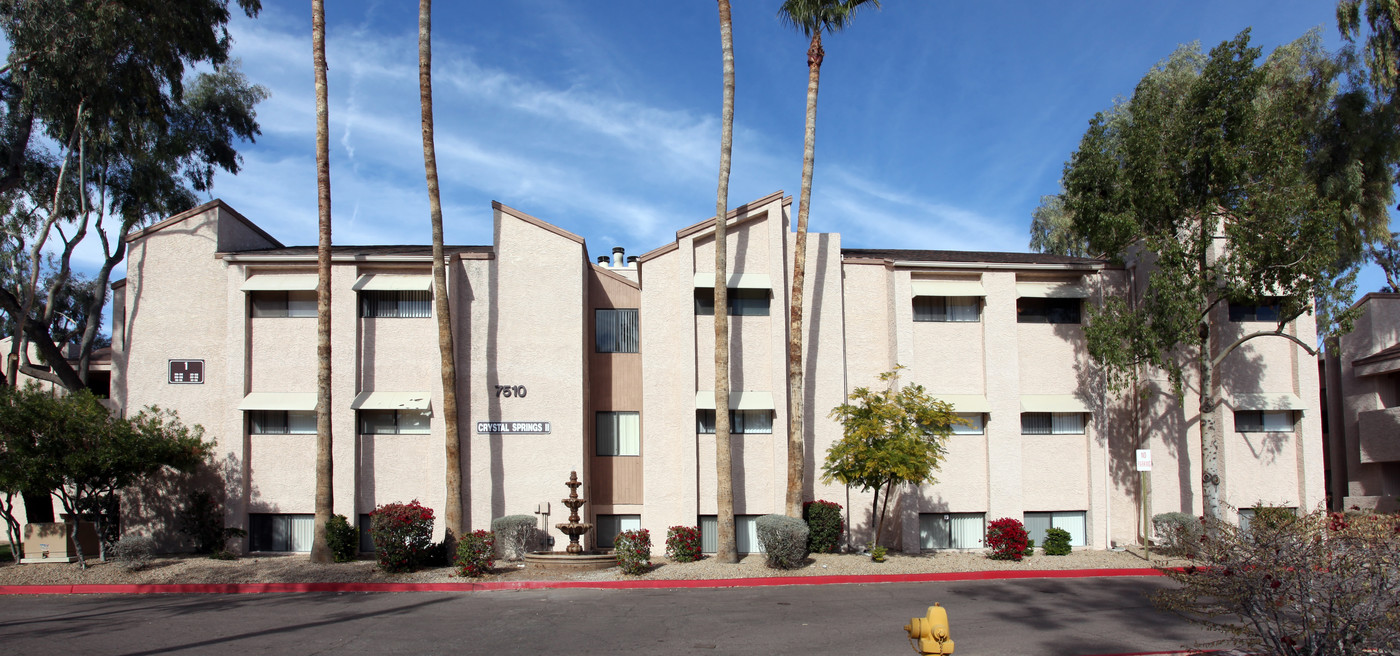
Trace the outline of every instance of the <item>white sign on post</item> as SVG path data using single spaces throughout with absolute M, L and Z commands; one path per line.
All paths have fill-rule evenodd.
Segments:
M 1152 466 L 1151 453 L 1149 449 L 1138 449 L 1136 452 L 1136 471 L 1143 472 L 1152 471 Z

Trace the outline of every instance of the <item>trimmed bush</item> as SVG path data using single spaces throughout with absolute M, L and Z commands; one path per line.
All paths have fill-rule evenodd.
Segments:
M 1024 556 L 1028 541 L 1028 534 L 1021 521 L 1013 518 L 1002 518 L 992 522 L 987 530 L 986 542 L 991 551 L 987 556 L 992 559 L 1021 561 Z
M 335 562 L 352 562 L 357 559 L 359 538 L 358 531 L 348 521 L 344 515 L 336 514 L 331 517 L 326 526 L 326 538 Z
M 838 503 L 821 500 L 804 503 L 803 516 L 808 528 L 809 533 L 807 546 L 809 553 L 832 553 L 836 550 L 844 533 L 844 520 L 842 514 L 842 506 Z
M 809 528 L 804 521 L 784 515 L 770 514 L 761 516 L 756 520 L 758 539 L 765 553 L 767 567 L 783 569 L 792 569 L 803 565 L 808 555 Z
M 649 571 L 651 567 L 650 557 L 651 541 L 648 529 L 625 530 L 617 535 L 614 541 L 614 551 L 617 562 L 623 573 L 631 575 L 640 575 Z
M 521 514 L 496 518 L 491 521 L 491 531 L 496 537 L 496 545 L 501 559 L 509 561 L 519 561 L 530 550 L 537 532 L 537 519 L 532 515 L 525 515 Z
M 1178 512 L 1168 512 L 1155 515 L 1152 521 L 1159 548 L 1172 554 L 1191 557 L 1198 551 L 1203 531 L 1201 519 L 1193 515 Z
M 494 564 L 495 544 L 495 537 L 493 533 L 485 530 L 478 530 L 461 537 L 457 542 L 455 565 L 458 575 L 469 577 L 480 577 L 490 572 Z
M 432 544 L 432 536 L 434 517 L 432 509 L 423 506 L 415 500 L 407 504 L 395 503 L 380 506 L 371 515 L 371 534 L 376 550 L 376 555 L 380 568 L 388 572 L 404 572 L 416 570 L 424 563 Z
M 1034 555 L 1035 543 L 1034 539 L 1028 539 L 1026 548 L 1022 555 L 1029 557 Z
M 1063 556 L 1072 553 L 1071 540 L 1071 536 L 1069 532 L 1063 529 L 1057 528 L 1051 528 L 1046 531 L 1045 538 L 1043 544 L 1043 550 L 1046 555 L 1057 556 Z
M 148 536 L 140 535 L 128 535 L 119 539 L 113 546 L 110 551 L 111 558 L 127 571 L 132 572 L 142 570 L 149 566 L 152 560 L 156 545 L 154 539 Z
M 693 562 L 702 559 L 701 534 L 699 528 L 690 526 L 673 526 L 668 528 L 665 553 L 670 560 L 680 563 Z

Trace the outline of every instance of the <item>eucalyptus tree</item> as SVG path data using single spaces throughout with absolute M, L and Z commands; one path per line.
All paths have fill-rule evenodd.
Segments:
M 432 269 L 443 397 L 443 420 L 445 431 L 446 485 L 445 520 L 448 542 L 454 540 L 462 532 L 462 516 L 460 438 L 458 433 L 455 356 L 449 304 L 447 296 L 442 215 L 435 151 L 431 71 L 431 0 L 419 0 L 419 81 L 422 133 L 426 182 L 429 201 L 432 239 Z
M 859 11 L 866 6 L 879 7 L 879 0 L 785 0 L 778 13 L 779 19 L 803 33 L 810 41 L 807 52 L 808 76 L 803 163 L 794 258 L 789 327 L 788 355 L 789 424 L 787 458 L 788 467 L 785 511 L 787 515 L 800 518 L 802 514 L 805 440 L 803 427 L 804 407 L 802 352 L 802 326 L 808 219 L 815 152 L 815 135 L 817 103 L 821 65 L 824 59 L 822 33 L 835 33 L 845 28 Z
M 328 91 L 326 70 L 324 0 L 312 0 L 313 67 L 316 102 L 316 167 L 318 200 L 317 297 L 317 418 L 315 508 L 313 542 L 309 560 L 319 563 L 333 563 L 333 554 L 328 544 L 326 527 L 333 513 L 333 458 L 331 373 L 331 203 L 328 134 Z
M 722 127 L 715 221 L 714 333 L 716 471 L 717 475 L 717 562 L 734 563 L 738 562 L 733 497 L 731 426 L 728 409 L 730 396 L 728 295 L 727 290 L 727 206 L 731 159 L 735 87 L 735 71 L 730 6 L 729 0 L 717 0 L 720 23 L 723 76 Z

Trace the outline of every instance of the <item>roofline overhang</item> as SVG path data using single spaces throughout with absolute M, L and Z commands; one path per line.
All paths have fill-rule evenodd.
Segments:
M 230 253 L 217 253 L 216 257 L 226 262 L 239 263 L 299 264 L 306 263 L 313 264 L 317 262 L 317 254 L 292 255 Z M 333 263 L 360 263 L 398 263 L 431 264 L 433 259 L 432 255 L 333 255 L 331 259 Z M 450 254 L 446 258 L 449 262 L 454 259 L 464 259 L 487 260 L 494 259 L 494 252 L 466 252 Z
M 1099 271 L 1109 267 L 1104 264 L 1084 264 L 1072 263 L 1058 264 L 1036 263 L 1001 263 L 979 262 L 938 262 L 894 260 L 883 260 L 890 266 L 899 268 L 940 269 L 997 269 L 1039 271 Z M 878 261 L 869 258 L 857 258 L 851 263 L 874 263 Z

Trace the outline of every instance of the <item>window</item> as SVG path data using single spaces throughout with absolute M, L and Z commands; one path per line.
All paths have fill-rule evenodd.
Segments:
M 595 350 L 599 353 L 639 353 L 639 311 L 635 309 L 595 309 Z
M 304 317 L 317 317 L 317 293 L 313 291 L 254 291 L 249 293 L 251 298 L 251 313 L 254 318 Z
M 957 416 L 969 422 L 969 425 L 954 424 L 951 428 L 953 434 L 959 434 L 980 435 L 985 433 L 985 415 L 982 413 L 959 413 Z
M 367 513 L 358 514 L 359 544 L 359 551 L 365 553 L 374 553 L 375 549 L 371 533 L 372 523 L 371 515 Z
M 360 429 L 360 434 L 428 434 L 430 430 L 430 410 L 358 410 Z
M 731 435 L 736 434 L 772 434 L 773 410 L 761 409 L 763 410 L 730 410 Z M 704 434 L 715 434 L 715 409 L 698 409 L 697 414 L 697 433 Z
M 973 296 L 962 297 L 924 296 L 914 296 L 913 301 L 914 322 L 980 322 L 980 313 L 982 298 Z
M 1081 324 L 1081 298 L 1056 298 L 1022 297 L 1017 299 L 1017 322 L 1022 323 Z
M 595 516 L 596 548 L 601 549 L 613 548 L 616 536 L 625 530 L 637 530 L 641 529 L 640 515 L 606 515 L 600 514 Z
M 249 551 L 281 551 L 304 552 L 310 551 L 314 526 L 314 514 L 281 514 L 249 513 Z
M 297 411 L 255 410 L 248 412 L 249 424 L 249 433 L 253 435 L 312 434 L 317 433 L 316 411 Z
M 1029 412 L 1021 414 L 1022 433 L 1031 435 L 1044 434 L 1084 434 L 1085 430 L 1084 413 L 1059 413 Z
M 761 288 L 729 288 L 728 293 L 729 316 L 768 316 L 770 305 L 770 290 Z M 698 316 L 712 316 L 714 312 L 714 288 L 698 287 L 695 290 L 695 311 Z
M 1229 306 L 1229 321 L 1234 322 L 1277 322 L 1280 315 L 1280 304 L 1277 299 L 1266 300 L 1259 304 L 1246 304 L 1231 302 Z
M 1297 508 L 1285 507 L 1265 506 L 1261 504 L 1251 508 L 1238 508 L 1239 526 L 1240 530 L 1246 538 L 1252 541 L 1252 537 L 1250 534 L 1250 528 L 1258 514 L 1257 510 L 1262 509 L 1268 514 L 1272 512 L 1284 512 L 1296 516 Z
M 640 446 L 639 412 L 597 412 L 595 439 L 596 443 L 595 456 L 640 456 Z
M 919 517 L 920 535 L 920 549 L 972 549 L 984 546 L 985 526 L 985 513 L 921 513 Z
M 1288 410 L 1276 411 L 1250 411 L 1238 411 L 1234 413 L 1235 428 L 1236 432 L 1292 432 L 1294 429 L 1293 412 Z
M 763 550 L 758 539 L 756 521 L 759 515 L 735 515 L 736 552 L 741 553 L 761 553 Z M 703 553 L 716 553 L 718 545 L 718 529 L 717 516 L 711 515 L 701 515 L 699 519 L 699 526 L 701 533 L 701 545 Z
M 431 293 L 426 290 L 367 290 L 359 292 L 360 306 L 360 318 L 427 318 L 432 316 Z
M 1028 537 L 1043 546 L 1046 531 L 1051 528 L 1057 528 L 1067 531 L 1070 535 L 1070 545 L 1079 547 L 1086 546 L 1086 511 L 1067 511 L 1063 512 L 1024 512 L 1024 525 L 1028 533 Z

